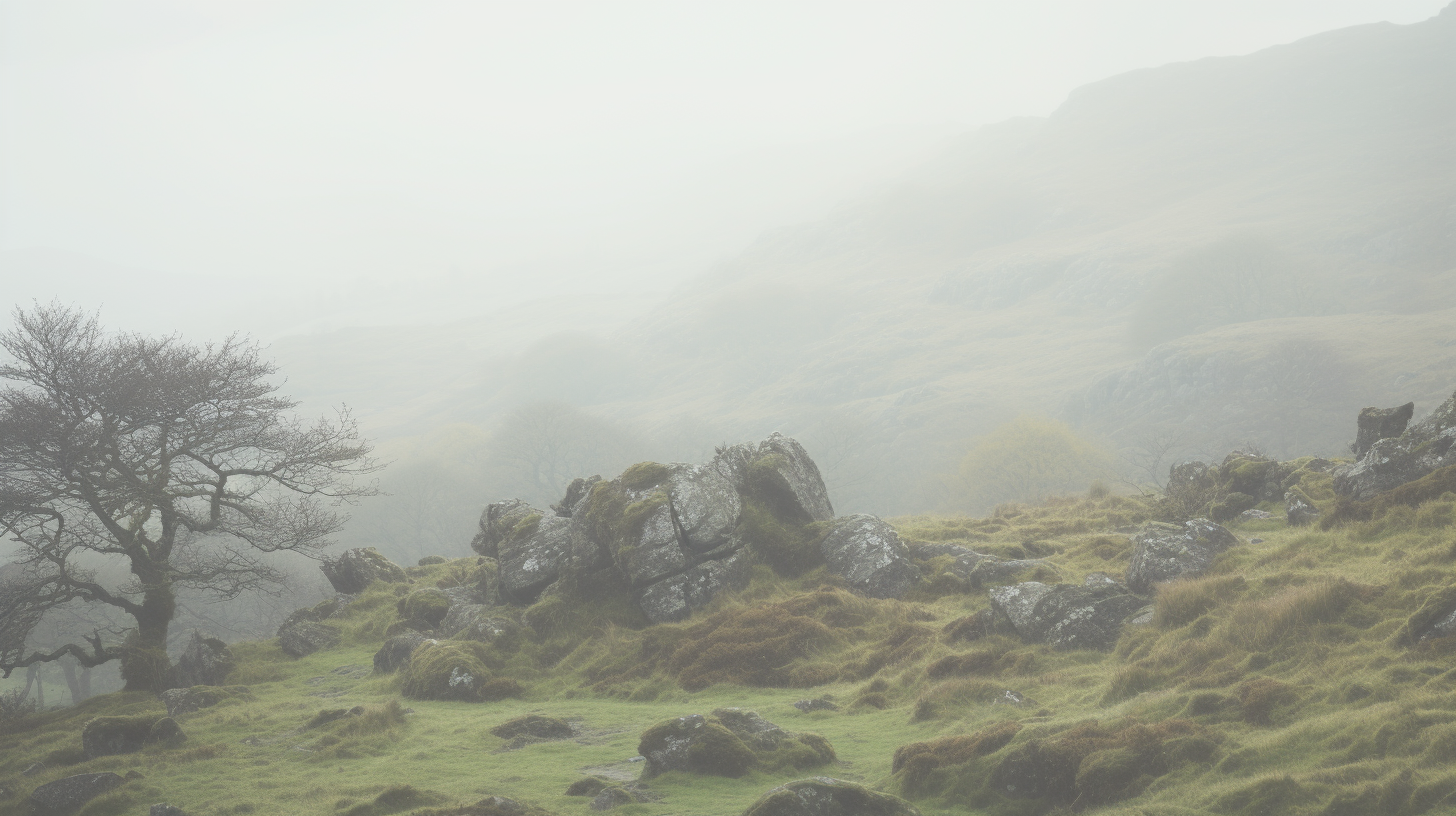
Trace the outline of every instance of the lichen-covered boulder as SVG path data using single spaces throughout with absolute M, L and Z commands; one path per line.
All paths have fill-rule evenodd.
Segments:
M 910 559 L 905 545 L 891 526 L 874 515 L 856 514 L 837 519 L 819 546 L 829 570 L 842 577 L 851 588 L 872 598 L 900 598 L 920 580 L 920 571 Z
M 829 777 L 815 777 L 790 782 L 770 790 L 746 810 L 744 816 L 919 816 L 919 811 L 909 803 L 897 797 L 871 790 L 859 784 Z
M 504 722 L 492 728 L 490 732 L 494 735 L 503 739 L 511 739 L 519 737 L 526 737 L 536 740 L 552 740 L 569 739 L 575 736 L 570 724 L 560 719 L 538 715 L 527 715 Z
M 496 543 L 500 572 L 498 590 L 503 598 L 512 603 L 531 603 L 548 586 L 559 578 L 564 568 L 570 564 L 575 553 L 589 551 L 584 528 L 572 519 L 534 511 L 518 520 L 517 525 Z
M 374 673 L 386 674 L 398 671 L 408 665 L 411 656 L 416 649 L 427 640 L 424 636 L 414 631 L 388 637 L 372 658 Z
M 1359 501 L 1367 500 L 1380 493 L 1421 478 L 1436 470 L 1456 464 L 1456 393 L 1424 419 L 1410 426 L 1401 435 L 1374 440 L 1354 465 L 1340 468 L 1334 472 L 1333 488 L 1338 495 Z
M 400 599 L 396 604 L 398 613 L 402 619 L 409 621 L 419 621 L 429 628 L 437 627 L 446 616 L 452 604 L 452 597 L 442 589 L 430 587 L 412 592 Z
M 673 770 L 737 778 L 746 773 L 755 761 L 754 753 L 740 738 L 722 724 L 697 713 L 660 723 L 643 733 L 638 748 L 639 754 L 645 758 L 642 778 L 646 779 Z
M 37 811 L 48 816 L 73 813 L 95 797 L 121 786 L 126 780 L 120 775 L 107 772 L 74 775 L 39 786 L 31 793 L 29 800 Z
M 719 549 L 729 542 L 738 524 L 742 509 L 739 488 L 731 478 L 731 473 L 716 460 L 706 465 L 673 465 L 671 474 L 664 483 L 679 544 L 694 553 L 708 553 Z
M 638 596 L 638 604 L 648 619 L 655 624 L 685 620 L 696 610 L 706 606 L 721 592 L 739 590 L 746 586 L 751 576 L 752 562 L 749 553 L 743 548 L 720 560 L 707 561 L 678 574 L 661 580 L 642 589 Z
M 1351 445 L 1351 449 L 1357 459 L 1364 457 L 1376 441 L 1384 439 L 1400 437 L 1405 431 L 1414 411 L 1414 402 L 1397 407 L 1384 409 L 1373 407 L 1363 408 L 1357 416 L 1357 433 L 1355 442 Z
M 235 664 L 232 654 L 224 642 L 215 638 L 204 638 L 199 631 L 194 630 L 188 644 L 172 668 L 169 677 L 169 685 L 173 688 L 187 688 L 204 685 L 222 685 Z
M 1134 537 L 1134 551 L 1130 565 L 1126 573 L 1126 584 L 1134 593 L 1145 594 L 1151 592 L 1155 584 L 1183 577 L 1194 577 L 1206 571 L 1218 555 L 1239 543 L 1239 539 L 1225 528 L 1206 519 L 1193 519 L 1181 525 L 1154 522 L 1147 524 Z
M 1007 619 L 1020 637 L 1028 642 L 1045 643 L 1059 649 L 1110 649 L 1118 640 L 1124 622 L 1144 605 L 1144 601 L 1114 581 L 1092 579 L 1082 586 L 1068 585 L 1049 586 L 1035 581 L 992 589 L 990 593 L 993 608 Z
M 504 651 L 512 650 L 518 642 L 522 632 L 521 625 L 514 620 L 501 614 L 503 610 L 482 604 L 457 604 L 452 607 L 437 629 L 438 637 L 474 641 L 493 646 Z
M 289 616 L 280 627 L 277 634 L 280 646 L 284 652 L 294 657 L 303 657 L 318 651 L 336 646 L 340 641 L 340 632 L 336 627 L 318 622 L 316 613 L 311 609 L 300 609 Z
M 393 563 L 373 548 L 349 549 L 335 559 L 323 561 L 320 568 L 336 592 L 352 595 L 361 592 L 373 581 L 404 582 L 408 580 L 403 568 Z
M 958 581 L 968 589 L 978 589 L 1011 581 L 1019 574 L 1042 565 L 1043 559 L 1004 559 L 994 555 L 984 554 L 962 546 L 943 543 L 917 543 L 908 545 L 907 551 L 913 560 L 928 561 L 949 556 L 952 560 L 945 566 L 943 573 Z

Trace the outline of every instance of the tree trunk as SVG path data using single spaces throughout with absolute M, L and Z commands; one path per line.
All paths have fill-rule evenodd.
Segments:
M 91 687 L 92 671 L 92 667 L 83 665 L 80 669 L 79 687 L 82 700 L 89 699 L 92 695 Z
M 135 614 L 137 629 L 124 648 L 121 668 L 126 691 L 146 691 L 158 694 L 166 689 L 170 666 L 166 650 L 168 628 L 175 612 L 175 598 L 169 585 L 150 585 L 145 591 L 141 610 Z

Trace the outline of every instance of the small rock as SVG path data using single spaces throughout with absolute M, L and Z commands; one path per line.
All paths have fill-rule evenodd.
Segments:
M 819 547 L 830 571 L 843 577 L 851 588 L 868 596 L 878 598 L 900 598 L 920 580 L 920 571 L 909 558 L 907 548 L 890 525 L 873 515 L 855 514 L 836 519 L 833 527 Z
M 1247 521 L 1262 520 L 1274 518 L 1274 514 L 1262 510 L 1254 509 L 1242 511 L 1237 518 L 1238 521 Z
M 614 786 L 603 789 L 593 799 L 590 804 L 591 809 L 597 811 L 608 810 L 622 805 L 633 804 L 636 800 L 630 792 L 623 788 Z
M 188 644 L 170 671 L 169 684 L 174 688 L 188 688 L 201 685 L 217 686 L 222 684 L 235 665 L 232 654 L 224 642 L 215 638 L 204 638 L 200 631 L 194 629 Z
M 414 632 L 388 637 L 373 657 L 373 668 L 376 673 L 385 674 L 396 672 L 408 665 L 411 656 L 415 650 L 426 641 L 426 637 Z
M 491 729 L 490 733 L 503 739 L 509 739 L 523 736 L 538 740 L 549 740 L 568 739 L 575 735 L 571 726 L 563 720 L 539 715 L 528 715 L 507 721 Z
M 839 710 L 839 706 L 830 700 L 822 697 L 813 699 L 803 699 L 794 703 L 794 707 L 801 711 L 806 712 L 821 710 L 835 711 Z
M 295 657 L 302 657 L 338 645 L 340 638 L 339 630 L 332 626 L 319 623 L 314 619 L 314 613 L 309 609 L 300 609 L 288 617 L 278 630 L 279 643 L 284 652 Z
M 1285 493 L 1286 514 L 1287 522 L 1290 526 L 1305 526 L 1313 523 L 1321 517 L 1321 512 L 1297 487 Z

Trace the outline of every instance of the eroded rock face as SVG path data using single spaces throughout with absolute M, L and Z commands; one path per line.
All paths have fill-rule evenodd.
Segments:
M 721 592 L 741 589 L 746 586 L 751 574 L 752 561 L 746 550 L 740 549 L 723 559 L 705 562 L 676 575 L 645 587 L 639 594 L 639 606 L 652 623 L 673 622 L 686 619 L 696 610 L 705 606 Z
M 890 525 L 875 516 L 856 514 L 837 519 L 819 547 L 829 569 L 844 578 L 852 588 L 870 597 L 883 598 L 900 598 L 920 579 L 920 571 L 909 558 L 907 548 Z
M 1341 496 L 1362 501 L 1456 463 L 1456 394 L 1452 395 L 1427 417 L 1408 427 L 1400 436 L 1376 439 L 1354 465 L 1335 470 L 1333 490 Z M 1387 429 L 1394 427 L 1400 417 L 1398 413 L 1385 418 L 1369 420 L 1370 424 L 1383 423 Z M 1402 406 L 1388 411 L 1402 412 L 1407 406 Z M 1365 409 L 1364 413 L 1380 409 Z
M 1351 449 L 1357 459 L 1364 457 L 1376 441 L 1384 439 L 1400 437 L 1405 431 L 1414 411 L 1414 402 L 1400 406 L 1386 409 L 1371 407 L 1363 408 L 1357 417 L 1357 435 Z
M 1193 577 L 1206 571 L 1218 554 L 1239 543 L 1238 539 L 1225 528 L 1206 519 L 1194 519 L 1179 525 L 1153 522 L 1145 525 L 1134 537 L 1135 548 L 1131 563 L 1126 573 L 1126 584 L 1134 593 L 1145 594 L 1151 592 L 1154 584 L 1182 577 Z
M 222 685 L 234 666 L 233 656 L 225 643 L 217 638 L 204 638 L 199 631 L 194 630 L 188 644 L 172 668 L 169 677 L 169 684 L 174 688 L 187 688 L 200 685 Z
M 990 594 L 993 608 L 1008 620 L 1018 635 L 1027 642 L 1046 643 L 1058 649 L 1110 649 L 1117 641 L 1124 622 L 1144 605 L 1144 601 L 1129 592 L 1127 588 L 1110 579 L 1090 577 L 1085 585 L 1047 585 L 1035 581 L 991 589 Z
M 819 470 L 800 443 L 789 437 L 776 433 L 759 444 L 754 460 L 749 464 L 753 490 L 788 511 L 790 516 L 801 522 L 826 521 L 834 518 L 833 508 Z
M 74 775 L 39 786 L 32 793 L 29 798 L 36 810 L 44 814 L 68 814 L 79 810 L 86 802 L 125 783 L 125 778 L 110 772 Z
M 375 580 L 390 582 L 403 582 L 408 580 L 404 570 L 371 547 L 346 550 L 337 559 L 323 561 L 320 568 L 337 593 L 353 595 L 361 592 Z
M 557 580 L 576 549 L 585 546 L 585 533 L 572 519 L 542 514 L 532 508 L 532 513 L 524 518 L 511 533 L 498 543 L 498 558 L 500 566 L 499 592 L 504 599 L 515 603 L 529 603 L 547 586 Z
M 814 777 L 787 783 L 771 790 L 746 810 L 744 816 L 919 816 L 919 811 L 907 802 L 894 796 L 874 791 L 855 783 L 828 777 Z

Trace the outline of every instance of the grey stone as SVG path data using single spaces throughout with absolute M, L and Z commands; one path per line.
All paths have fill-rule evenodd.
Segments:
M 478 532 L 471 542 L 472 549 L 482 556 L 497 558 L 499 544 L 522 522 L 531 515 L 540 515 L 540 512 L 524 501 L 517 499 L 490 503 L 483 512 L 478 523 Z
M 594 476 L 587 478 L 575 478 L 567 488 L 565 495 L 561 501 L 550 507 L 558 516 L 567 517 L 577 516 L 581 511 L 593 487 L 603 479 L 599 476 Z
M 408 580 L 405 571 L 371 547 L 347 550 L 335 559 L 323 561 L 320 568 L 336 592 L 353 595 L 363 591 L 372 581 L 401 582 Z
M 194 630 L 188 644 L 170 671 L 169 683 L 172 688 L 188 688 L 200 685 L 222 685 L 235 664 L 232 654 L 224 642 L 215 638 L 204 638 L 199 631 Z
M 302 657 L 337 645 L 340 640 L 340 634 L 337 628 L 317 622 L 312 611 L 308 609 L 300 609 L 288 617 L 278 630 L 279 643 L 284 652 L 295 657 Z
M 891 526 L 873 515 L 857 514 L 837 519 L 819 547 L 830 571 L 844 578 L 851 588 L 871 597 L 884 598 L 900 598 L 920 580 L 920 571 L 909 558 L 906 547 Z
M 384 674 L 396 672 L 407 666 L 414 651 L 427 640 L 422 634 L 410 632 L 393 636 L 386 639 L 379 650 L 373 655 L 373 670 L 377 673 Z
M 619 806 L 633 803 L 637 800 L 629 791 L 621 787 L 614 787 L 603 788 L 590 802 L 589 807 L 595 811 L 602 811 L 612 809 Z
M 806 713 L 819 710 L 835 711 L 839 710 L 839 706 L 827 698 L 822 698 L 806 699 L 800 700 L 794 703 L 795 708 Z
M 39 786 L 28 797 L 36 809 L 42 814 L 68 814 L 77 811 L 88 801 L 125 783 L 124 777 L 109 772 L 74 775 Z
M 1035 609 L 1038 602 L 1053 590 L 1053 586 L 1038 582 L 1023 582 L 1014 585 L 992 588 L 988 593 L 994 610 L 1008 621 L 1017 634 L 1028 640 L 1034 640 L 1039 633 L 1036 622 Z
M 657 623 L 673 622 L 686 619 L 696 610 L 706 606 L 722 591 L 736 591 L 746 586 L 751 575 L 752 559 L 746 549 L 738 549 L 724 559 L 705 562 L 643 588 L 638 594 L 638 604 L 650 621 Z
M 1335 469 L 1333 487 L 1338 495 L 1357 500 L 1367 500 L 1380 493 L 1418 479 L 1436 470 L 1456 464 L 1456 393 L 1423 419 L 1410 426 L 1398 437 L 1389 437 L 1375 440 L 1355 464 Z
M 828 777 L 815 777 L 790 782 L 770 790 L 746 810 L 744 816 L 919 816 L 919 811 L 908 802 L 891 795 L 874 791 L 856 783 Z
M 727 544 L 738 523 L 742 508 L 738 487 L 731 478 L 731 469 L 722 467 L 715 461 L 703 466 L 674 465 L 672 474 L 666 482 L 670 506 L 670 514 L 679 543 L 692 553 L 709 553 Z
M 1155 522 L 1147 524 L 1132 538 L 1135 545 L 1131 563 L 1126 574 L 1126 584 L 1134 593 L 1145 594 L 1150 593 L 1156 583 L 1203 574 L 1218 555 L 1240 541 L 1225 528 L 1206 519 L 1193 519 L 1180 526 Z
M 1357 417 L 1357 433 L 1355 442 L 1351 445 L 1351 449 L 1357 459 L 1362 458 L 1376 442 L 1383 439 L 1400 437 L 1405 431 L 1414 411 L 1414 402 L 1400 406 L 1386 409 L 1367 407 L 1361 410 Z
M 569 518 L 544 514 L 528 506 L 530 513 L 520 517 L 520 503 L 514 503 L 515 510 L 507 518 L 519 518 L 516 526 L 495 543 L 500 570 L 498 591 L 507 602 L 524 605 L 533 602 L 544 588 L 558 579 L 576 551 L 586 547 L 585 533 L 580 524 Z
M 716 709 L 711 713 L 727 728 L 742 740 L 746 745 L 759 750 L 772 750 L 784 739 L 791 735 L 779 726 L 762 718 L 755 711 L 734 707 Z
M 958 545 L 939 543 L 916 543 L 908 546 L 907 551 L 913 559 L 924 561 L 948 555 L 955 559 L 946 569 L 946 573 L 965 583 L 968 588 L 978 590 L 985 587 L 1009 582 L 1021 573 L 1045 564 L 1042 559 L 1006 559 L 972 550 Z
M 1264 520 L 1274 518 L 1274 514 L 1262 510 L 1254 509 L 1248 509 L 1239 514 L 1237 520 L 1242 522 L 1245 521 Z
M 646 761 L 641 778 L 646 779 L 668 771 L 689 771 L 694 768 L 690 760 L 691 747 L 697 742 L 698 735 L 708 726 L 704 715 L 694 714 L 677 718 L 671 725 L 669 731 L 653 744 L 649 745 L 644 742 L 639 748 Z

